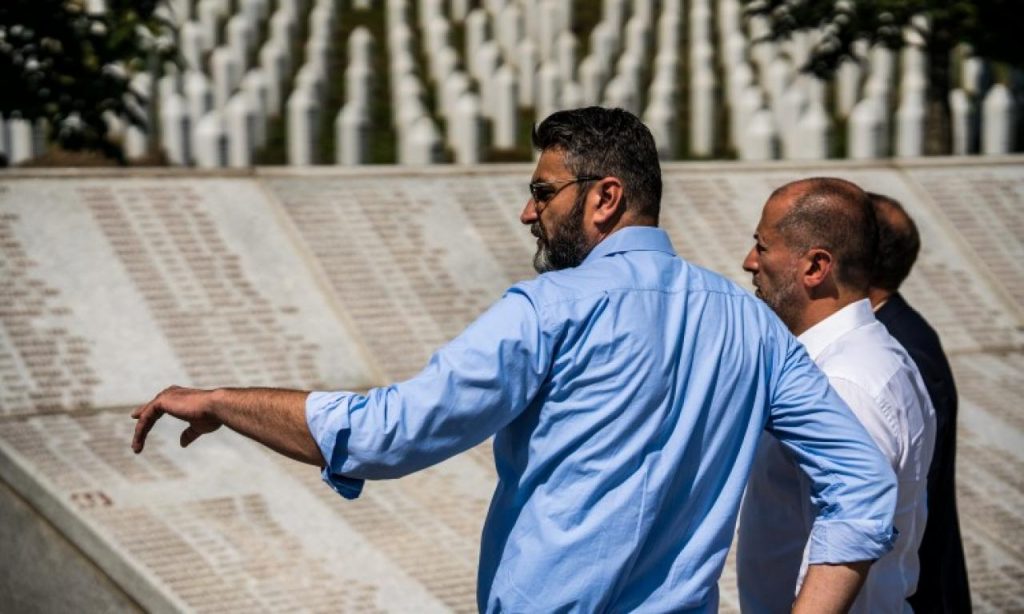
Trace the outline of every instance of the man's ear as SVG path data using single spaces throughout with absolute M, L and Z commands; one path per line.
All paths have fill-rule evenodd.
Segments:
M 615 177 L 605 177 L 596 183 L 592 190 L 592 198 L 596 197 L 593 213 L 593 223 L 598 226 L 615 225 L 622 213 L 623 195 L 623 186 L 621 180 Z
M 818 248 L 812 248 L 802 257 L 801 262 L 802 269 L 801 274 L 803 285 L 808 288 L 814 288 L 820 285 L 826 281 L 831 277 L 834 261 L 830 252 L 824 249 Z

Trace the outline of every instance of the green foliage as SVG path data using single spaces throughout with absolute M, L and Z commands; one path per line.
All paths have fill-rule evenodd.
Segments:
M 809 57 L 802 69 L 824 79 L 831 77 L 842 62 L 848 60 L 860 61 L 853 44 L 858 40 L 897 49 L 916 37 L 923 45 L 928 67 L 927 106 L 925 150 L 926 154 L 948 154 L 951 149 L 949 91 L 952 86 L 950 54 L 958 44 L 968 44 L 978 56 L 1009 66 L 1024 67 L 1024 46 L 1018 42 L 1021 0 L 742 0 L 747 16 L 759 15 L 767 18 L 769 27 L 767 39 L 785 39 L 800 31 L 812 31 L 817 35 Z
M 173 24 L 156 13 L 161 0 L 106 0 L 107 10 L 104 14 L 87 14 L 83 0 L 3 0 L 0 4 L 0 109 L 5 118 L 44 119 L 48 122 L 50 140 L 70 150 L 96 149 L 111 157 L 123 159 L 119 146 L 108 139 L 108 126 L 103 114 L 108 112 L 134 125 L 145 128 L 146 93 L 133 91 L 130 85 L 131 75 L 177 57 Z
M 572 0 L 572 32 L 576 37 L 579 43 L 579 57 L 584 58 L 590 51 L 590 35 L 595 26 L 600 22 L 602 15 L 601 3 L 590 0 Z
M 1015 67 L 1024 68 L 1024 44 L 1020 41 L 1021 29 L 1021 14 L 1024 9 L 1024 4 L 1019 0 L 989 0 L 973 3 L 976 7 L 973 20 L 964 25 L 963 41 L 971 44 L 975 52 L 980 56 Z
M 771 30 L 767 38 L 784 39 L 801 30 L 816 29 L 821 35 L 804 69 L 822 77 L 831 76 L 841 62 L 854 57 L 853 42 L 862 40 L 896 49 L 905 44 L 904 28 L 911 28 L 919 33 L 929 49 L 946 53 L 959 43 L 969 44 L 982 57 L 1019 66 L 1024 64 L 1024 46 L 1018 41 L 1020 1 L 1015 0 L 770 0 L 743 0 L 747 15 L 762 15 L 768 18 Z

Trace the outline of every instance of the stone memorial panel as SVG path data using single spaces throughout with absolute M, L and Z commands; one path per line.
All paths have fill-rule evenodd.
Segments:
M 366 363 L 278 218 L 272 204 L 253 183 L 241 181 L 108 180 L 50 181 L 28 179 L 5 182 L 0 188 L 1 283 L 4 287 L 0 320 L 0 416 L 138 404 L 149 399 L 162 386 L 174 383 L 204 387 L 231 385 L 338 386 L 365 387 L 375 382 L 375 370 Z
M 841 176 L 849 178 L 868 190 L 891 196 L 902 202 L 918 226 L 923 241 L 918 261 L 901 290 L 916 307 L 942 334 L 942 341 L 947 351 L 964 351 L 1001 347 L 1024 348 L 1024 322 L 1019 314 L 1015 316 L 1011 306 L 992 279 L 986 275 L 983 260 L 966 257 L 955 229 L 942 221 L 935 211 L 936 206 L 941 205 L 940 192 L 928 190 L 930 198 L 922 197 L 921 186 L 929 185 L 909 169 L 905 174 L 880 171 L 842 171 Z M 970 206 L 979 201 L 975 197 Z
M 958 505 L 974 608 L 977 612 L 1009 612 L 1024 610 L 1024 516 L 1021 511 L 1024 507 L 1024 422 L 1020 410 L 1020 399 L 1024 392 L 1024 352 L 965 354 L 950 357 L 960 396 L 957 466 Z
M 909 169 L 908 173 L 938 208 L 936 219 L 958 236 L 976 256 L 975 260 L 987 273 L 987 279 L 998 287 L 1012 301 L 1011 312 L 1015 310 L 1018 325 L 1024 324 L 1024 274 L 1018 265 L 1024 257 L 1024 164 L 1013 164 L 919 168 Z
M 666 171 L 661 223 L 669 232 L 681 255 L 750 287 L 750 276 L 741 269 L 742 260 L 753 243 L 752 236 L 764 202 L 774 189 L 791 180 L 814 175 L 837 175 L 850 179 L 866 189 L 891 196 L 901 201 L 918 223 L 923 245 L 919 261 L 902 289 L 908 298 L 942 333 L 943 342 L 947 350 L 976 350 L 986 346 L 1022 348 L 1024 338 L 1020 319 L 1012 316 L 1010 307 L 973 260 L 963 259 L 954 248 L 958 241 L 947 226 L 935 223 L 932 207 L 915 194 L 913 185 L 894 169 L 852 170 L 847 167 L 804 169 L 789 171 L 718 172 L 703 170 L 686 170 L 681 165 L 678 172 Z M 1005 231 L 991 249 L 1005 249 L 1012 241 Z
M 531 265 L 533 237 L 518 221 L 529 174 L 522 173 L 484 177 L 406 176 L 379 178 L 324 179 L 314 182 L 297 178 L 271 178 L 269 183 L 327 275 L 336 296 L 356 328 L 359 341 L 390 378 L 406 378 L 421 370 L 432 352 L 454 337 L 513 283 L 533 276 Z
M 0 430 L 0 477 L 17 486 L 29 474 L 34 484 L 30 497 L 36 506 L 58 505 L 66 511 L 52 520 L 63 533 L 78 536 L 81 549 L 148 611 L 222 611 L 469 612 L 475 609 L 474 581 L 480 530 L 494 477 L 471 463 L 453 462 L 402 481 L 369 485 L 359 502 L 345 501 L 320 481 L 317 468 L 294 463 L 226 430 L 181 450 L 177 442 L 177 425 L 157 423 L 144 454 L 135 456 L 127 446 L 134 424 L 122 411 L 70 415 L 49 415 L 5 419 Z

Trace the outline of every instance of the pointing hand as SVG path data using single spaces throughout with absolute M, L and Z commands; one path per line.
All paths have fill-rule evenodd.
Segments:
M 181 446 L 186 447 L 202 435 L 215 431 L 223 423 L 213 414 L 212 391 L 193 389 L 171 386 L 155 397 L 152 401 L 137 408 L 131 415 L 137 421 L 132 444 L 133 451 L 138 454 L 143 450 L 146 438 L 154 425 L 165 413 L 187 422 L 189 426 L 182 432 L 180 439 Z

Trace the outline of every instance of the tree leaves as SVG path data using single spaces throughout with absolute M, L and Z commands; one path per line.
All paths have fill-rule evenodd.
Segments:
M 770 29 L 767 38 L 773 40 L 787 39 L 799 31 L 815 31 L 819 36 L 804 70 L 823 78 L 831 76 L 841 62 L 855 58 L 854 44 L 858 39 L 896 49 L 906 44 L 905 29 L 917 30 L 927 47 L 937 45 L 948 51 L 960 43 L 970 44 L 977 54 L 992 60 L 1024 67 L 1024 46 L 1019 43 L 1019 18 L 1020 0 L 782 0 L 743 0 L 746 17 L 761 16 L 767 18 Z M 928 23 L 926 28 L 919 27 L 921 22 Z
M 770 40 L 788 39 L 798 32 L 812 32 L 815 38 L 809 57 L 801 69 L 823 79 L 831 78 L 843 61 L 863 61 L 857 56 L 855 44 L 860 40 L 898 50 L 912 40 L 922 45 L 927 58 L 928 82 L 928 134 L 925 151 L 932 154 L 949 153 L 951 143 L 949 126 L 950 56 L 955 46 L 962 43 L 970 45 L 974 53 L 984 58 L 1024 68 L 1024 47 L 1019 40 L 1021 0 L 743 0 L 746 18 L 762 17 L 767 20 L 768 32 L 763 38 Z
M 47 121 L 50 139 L 69 149 L 95 149 L 119 160 L 123 159 L 119 146 L 109 140 L 107 113 L 145 129 L 144 93 L 131 91 L 130 82 L 133 75 L 168 61 L 177 61 L 173 24 L 156 13 L 160 0 L 108 0 L 106 13 L 88 14 L 81 0 L 4 0 L 0 5 L 0 83 L 5 84 L 0 94 L 0 111 L 5 118 L 42 119 Z

